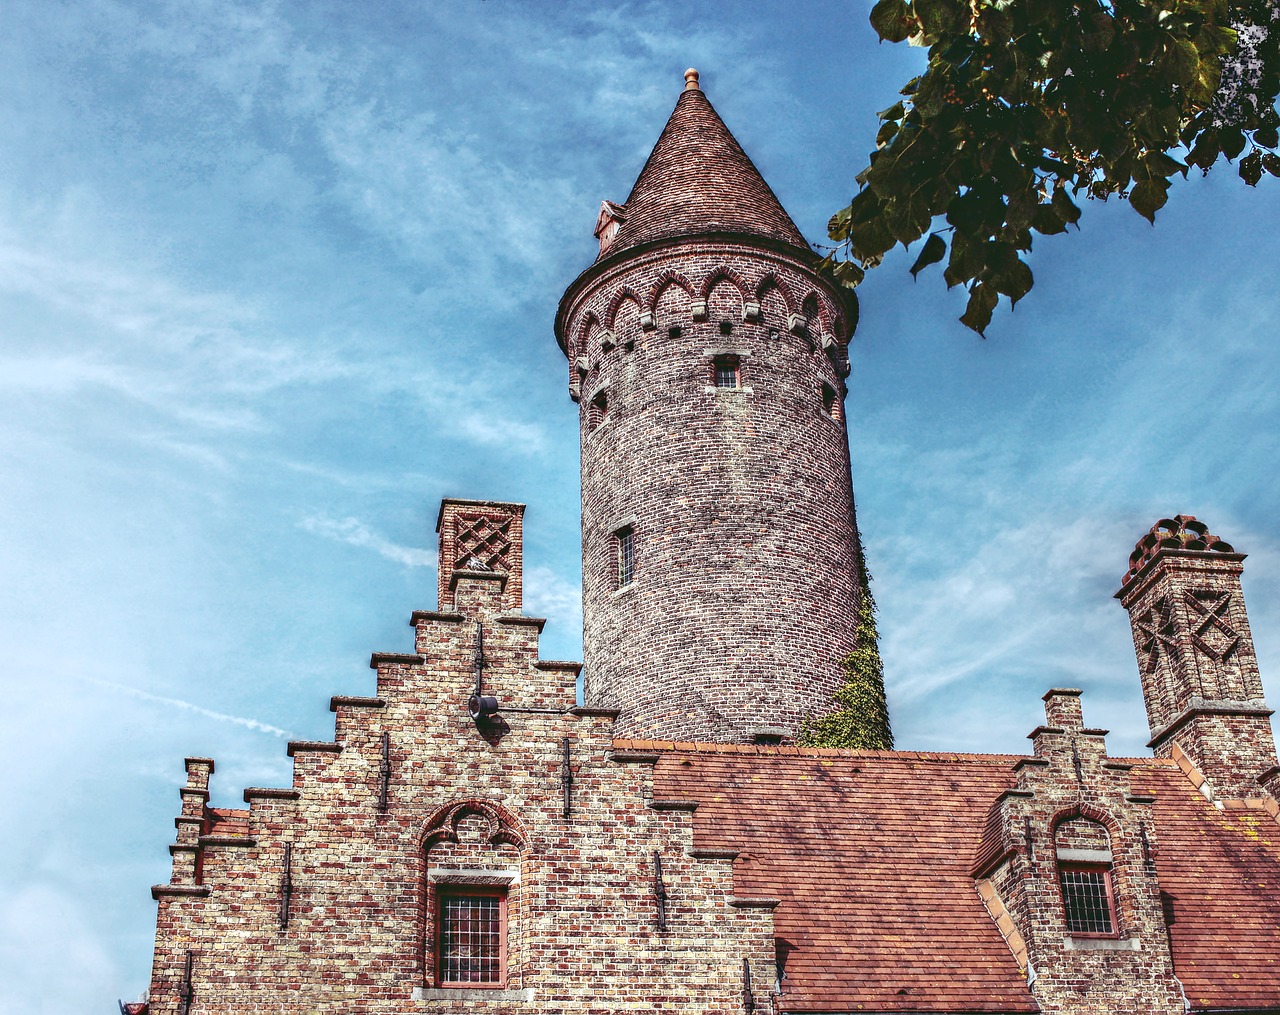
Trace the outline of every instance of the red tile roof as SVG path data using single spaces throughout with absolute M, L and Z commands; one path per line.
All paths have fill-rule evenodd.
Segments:
M 1157 872 L 1172 940 L 1176 972 L 1194 1008 L 1280 1008 L 1280 824 L 1266 810 L 1229 807 L 1221 811 L 1205 799 L 1179 769 L 1149 762 L 1134 771 L 1133 786 L 1155 796 L 1158 840 Z
M 618 752 L 657 753 L 654 798 L 697 800 L 693 831 L 698 849 L 741 851 L 734 865 L 734 895 L 783 900 L 774 912 L 776 935 L 788 953 L 781 1011 L 1026 1012 L 1037 1010 L 1018 965 L 979 898 L 970 872 L 992 800 L 1014 785 L 1014 756 L 817 750 L 783 747 L 616 740 Z M 1273 1007 L 1280 996 L 1280 824 L 1265 810 L 1213 807 L 1171 762 L 1135 758 L 1133 789 L 1155 796 L 1159 880 L 1173 918 L 1170 928 L 1175 970 L 1195 1008 Z
M 745 152 L 717 114 L 703 92 L 695 87 L 682 92 L 669 120 L 625 203 L 625 218 L 615 239 L 607 248 L 608 254 L 654 240 L 723 232 L 766 237 L 809 250 L 807 243 Z

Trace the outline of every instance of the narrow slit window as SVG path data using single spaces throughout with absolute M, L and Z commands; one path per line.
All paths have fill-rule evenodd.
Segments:
M 619 530 L 615 535 L 617 571 L 617 587 L 622 588 L 628 586 L 634 581 L 635 573 L 635 553 L 634 530 L 630 527 Z
M 739 388 L 741 384 L 741 372 L 739 359 L 735 356 L 717 356 L 713 362 L 713 383 L 716 388 Z
M 588 409 L 588 431 L 593 431 L 604 422 L 608 411 L 608 402 L 607 393 L 601 392 L 592 399 Z
M 451 890 L 440 893 L 438 940 L 438 981 L 441 986 L 482 987 L 501 987 L 505 981 L 506 949 L 506 898 L 503 892 L 472 890 L 463 891 Z
M 1059 873 L 1064 909 L 1068 932 L 1074 935 L 1093 936 L 1109 936 L 1115 934 L 1114 905 L 1110 869 L 1105 865 L 1059 864 Z
M 835 387 L 824 382 L 821 393 L 823 410 L 827 415 L 837 420 L 841 419 L 843 406 Z

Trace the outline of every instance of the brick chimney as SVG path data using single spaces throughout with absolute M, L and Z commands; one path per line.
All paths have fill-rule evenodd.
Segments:
M 438 609 L 443 613 L 518 614 L 522 611 L 522 533 L 523 503 L 449 499 L 442 501 L 437 523 L 438 542 Z
M 1158 757 L 1171 757 L 1205 779 L 1204 791 L 1213 798 L 1247 798 L 1265 795 L 1257 781 L 1278 764 L 1269 717 L 1272 713 L 1265 702 L 1241 586 L 1243 555 L 1213 534 L 1192 515 L 1161 519 L 1137 544 L 1117 597 L 1129 612 L 1151 732 L 1150 746 Z

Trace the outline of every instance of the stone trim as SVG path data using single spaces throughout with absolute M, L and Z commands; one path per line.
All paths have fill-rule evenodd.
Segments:
M 340 753 L 343 748 L 342 744 L 335 742 L 292 741 L 287 744 L 287 756 L 294 757 L 299 751 L 307 751 L 327 753 Z
M 202 848 L 207 846 L 228 847 L 257 847 L 257 839 L 247 837 L 233 836 L 203 835 L 198 838 L 198 845 Z
M 1155 734 L 1146 746 L 1154 749 L 1179 730 L 1194 718 L 1206 715 L 1242 715 L 1268 718 L 1274 714 L 1274 710 L 1267 707 L 1244 702 L 1225 702 L 1213 703 L 1203 702 L 1200 704 L 1187 706 L 1183 712 Z
M 511 1001 L 533 1003 L 536 999 L 536 992 L 534 988 L 514 989 L 456 988 L 438 988 L 416 987 L 412 991 L 411 1000 L 418 1001 Z
M 381 665 L 422 665 L 426 662 L 423 655 L 412 653 L 375 652 L 370 657 L 370 668 L 376 669 Z M 467 572 L 468 576 L 473 572 Z
M 161 884 L 152 886 L 151 891 L 153 899 L 158 900 L 164 896 L 208 897 L 211 893 L 211 887 L 203 885 L 183 885 Z
M 243 790 L 243 798 L 246 803 L 251 803 L 253 799 L 276 799 L 295 800 L 300 799 L 301 794 L 299 790 L 291 788 L 273 788 L 251 787 Z
M 1142 947 L 1140 939 L 1136 938 L 1122 939 L 1067 936 L 1064 941 L 1064 950 L 1069 951 L 1141 951 Z
M 540 633 L 548 621 L 544 618 L 539 618 L 520 615 L 509 615 L 496 617 L 496 623 L 504 625 L 536 627 Z
M 975 884 L 980 898 L 1004 939 L 1020 969 L 1025 970 L 1029 968 L 1028 950 L 1025 940 L 1020 933 L 990 880 L 985 878 L 977 878 Z
M 336 695 L 330 698 L 330 711 L 337 712 L 339 706 L 374 708 L 384 708 L 386 704 L 385 700 L 375 697 L 368 697 Z
M 1223 553 L 1215 551 L 1160 548 L 1147 562 L 1113 597 L 1123 602 L 1131 593 L 1136 600 L 1140 592 L 1144 592 L 1146 584 L 1158 562 L 1170 557 L 1206 560 L 1217 562 L 1241 563 L 1248 555 L 1241 553 Z
M 567 710 L 569 714 L 581 717 L 597 717 L 615 719 L 621 714 L 621 709 L 584 706 L 576 706 Z M 582 664 L 573 664 L 579 668 Z
M 429 880 L 435 883 L 446 884 L 505 886 L 520 883 L 520 869 L 443 868 L 429 868 L 427 874 Z
M 546 670 L 570 670 L 575 672 L 581 669 L 583 664 L 575 661 L 547 660 L 538 660 L 534 663 L 535 669 Z
M 618 763 L 632 763 L 656 765 L 662 756 L 657 753 L 653 753 L 629 751 L 619 751 L 615 750 L 609 754 L 609 760 Z
M 1110 850 L 1092 849 L 1064 848 L 1060 847 L 1056 849 L 1057 858 L 1060 862 L 1077 863 L 1102 863 L 1109 864 L 1113 862 L 1113 855 Z
M 653 810 L 664 811 L 686 811 L 691 812 L 696 811 L 699 805 L 699 801 L 689 800 L 653 799 L 648 802 L 648 807 Z
M 409 624 L 416 627 L 418 623 L 426 621 L 449 623 L 460 623 L 465 619 L 465 615 L 460 613 L 422 610 L 416 610 L 412 612 Z

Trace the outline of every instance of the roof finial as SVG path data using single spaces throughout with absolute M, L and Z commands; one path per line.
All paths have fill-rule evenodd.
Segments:
M 699 73 L 695 68 L 690 68 L 684 73 L 685 82 L 684 91 L 696 90 L 700 90 L 699 83 Z

